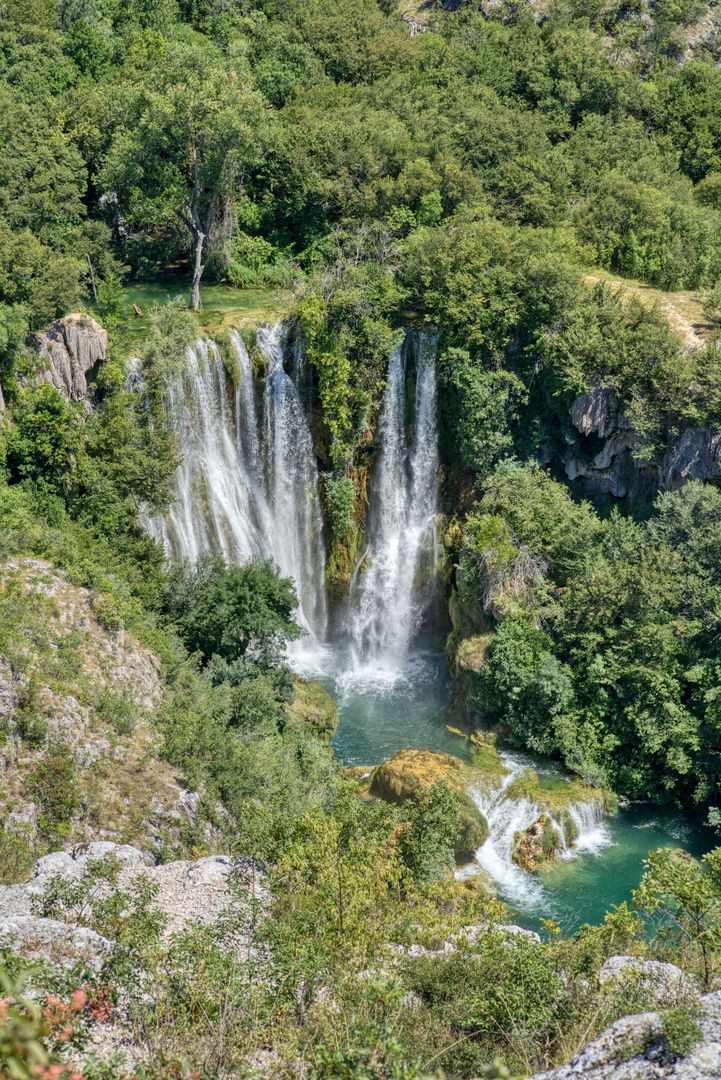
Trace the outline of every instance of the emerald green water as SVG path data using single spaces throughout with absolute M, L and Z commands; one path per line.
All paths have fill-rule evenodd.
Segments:
M 544 873 L 528 873 L 515 866 L 501 840 L 489 841 L 478 854 L 479 861 L 494 878 L 499 897 L 508 903 L 516 923 L 538 931 L 541 918 L 555 918 L 566 932 L 572 932 L 584 923 L 599 923 L 613 906 L 632 899 L 631 892 L 638 885 L 649 850 L 665 847 L 684 848 L 698 858 L 717 844 L 719 838 L 695 816 L 642 804 L 633 804 L 591 824 L 580 834 L 575 850 Z M 469 761 L 469 742 L 447 730 L 442 719 L 453 689 L 443 654 L 431 640 L 419 641 L 401 672 L 375 664 L 355 670 L 347 656 L 330 649 L 302 664 L 304 674 L 319 679 L 338 700 L 340 723 L 331 745 L 345 765 L 376 765 L 404 747 L 421 747 L 448 752 Z M 543 776 L 564 773 L 557 764 L 525 754 L 503 751 L 507 764 L 514 768 L 533 767 Z M 501 819 L 489 822 L 493 833 L 513 836 L 512 804 L 506 803 L 494 812 Z

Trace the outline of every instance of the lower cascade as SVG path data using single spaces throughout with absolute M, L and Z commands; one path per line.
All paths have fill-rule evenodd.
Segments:
M 589 789 L 587 798 L 577 798 L 572 786 L 559 779 L 554 789 L 543 791 L 538 784 L 538 775 L 529 769 L 530 761 L 504 751 L 500 754 L 506 773 L 497 781 L 480 780 L 469 785 L 468 791 L 487 822 L 488 837 L 475 856 L 475 863 L 458 871 L 459 876 L 466 877 L 481 868 L 496 884 L 505 899 L 517 903 L 526 910 L 548 910 L 548 905 L 542 880 L 536 875 L 527 872 L 548 861 L 569 860 L 582 853 L 596 854 L 612 843 L 607 812 L 602 793 Z M 529 839 L 535 840 L 534 829 L 538 838 L 536 860 Z M 527 783 L 531 777 L 536 783 Z

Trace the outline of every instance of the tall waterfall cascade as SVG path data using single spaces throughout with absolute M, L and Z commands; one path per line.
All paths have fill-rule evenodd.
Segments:
M 391 358 L 380 416 L 380 453 L 373 484 L 367 545 L 352 576 L 348 622 L 356 663 L 380 662 L 396 669 L 404 664 L 412 639 L 420 627 L 424 606 L 418 578 L 424 554 L 435 561 L 439 463 L 436 407 L 435 338 L 428 334 L 410 332 Z M 415 388 L 409 377 L 410 361 L 415 360 Z M 409 396 L 412 401 L 412 423 L 408 423 Z
M 309 427 L 294 381 L 283 369 L 285 344 L 282 323 L 258 330 L 258 346 L 268 367 L 263 402 L 257 402 L 252 362 L 240 333 L 231 330 L 231 345 L 236 355 L 239 379 L 232 394 L 218 347 L 211 340 L 200 340 L 188 351 L 185 371 L 172 379 L 164 396 L 167 424 L 176 437 L 182 457 L 174 482 L 174 500 L 167 516 L 147 518 L 145 527 L 162 542 L 170 557 L 195 561 L 204 550 L 217 550 L 234 562 L 272 558 L 283 575 L 294 578 L 299 598 L 298 619 L 312 637 L 323 638 L 326 626 L 323 525 L 318 490 L 318 473 Z

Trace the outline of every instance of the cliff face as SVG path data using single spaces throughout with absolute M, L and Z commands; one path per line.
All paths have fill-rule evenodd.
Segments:
M 83 313 L 72 313 L 55 321 L 49 330 L 35 335 L 41 363 L 38 381 L 48 381 L 69 398 L 76 401 L 84 401 L 87 393 L 86 373 L 99 361 L 107 357 L 108 334 L 94 319 Z
M 165 846 L 178 847 L 183 826 L 196 824 L 201 795 L 183 789 L 174 770 L 160 757 L 162 739 L 153 718 L 165 695 L 160 661 L 152 651 L 133 638 L 112 615 L 106 595 L 95 595 L 75 584 L 45 561 L 16 555 L 0 565 L 0 831 L 22 836 L 34 845 L 43 841 L 44 822 L 50 817 L 67 844 L 98 841 L 128 841 L 156 854 Z M 72 762 L 72 775 L 57 779 L 78 792 L 61 817 L 48 791 L 34 780 L 43 763 L 55 762 L 54 746 Z
M 638 455 L 639 439 L 613 389 L 599 385 L 574 400 L 569 409 L 572 424 L 580 438 L 567 437 L 568 450 L 564 455 L 563 465 L 569 481 L 581 480 L 590 493 L 609 494 L 619 498 L 628 497 L 633 500 L 642 493 L 678 489 L 690 480 L 708 481 L 721 476 L 721 431 L 715 428 L 688 428 L 668 446 L 660 462 L 648 462 Z

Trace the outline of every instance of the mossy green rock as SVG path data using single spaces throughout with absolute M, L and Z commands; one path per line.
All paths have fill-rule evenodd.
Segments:
M 295 692 L 293 701 L 285 709 L 291 721 L 303 723 L 318 737 L 327 741 L 331 739 L 337 727 L 339 719 L 337 705 L 334 698 L 319 682 L 297 678 L 294 685 Z
M 422 749 L 407 749 L 399 752 L 375 769 L 370 788 L 371 795 L 400 806 L 411 798 L 416 798 L 438 782 L 446 783 L 458 796 L 461 806 L 461 826 L 454 849 L 457 861 L 463 863 L 471 861 L 476 851 L 486 841 L 488 834 L 487 822 L 466 790 L 466 768 L 459 759 L 450 754 Z

